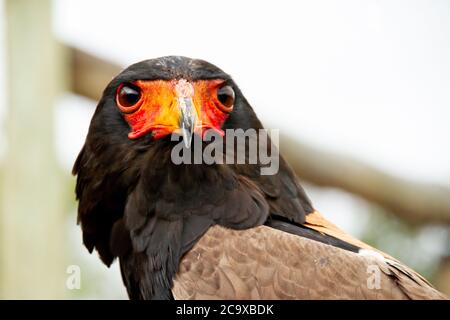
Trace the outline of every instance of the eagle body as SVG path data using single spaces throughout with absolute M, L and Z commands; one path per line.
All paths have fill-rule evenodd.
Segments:
M 314 208 L 290 167 L 280 155 L 278 173 L 271 175 L 261 175 L 262 162 L 250 163 L 175 164 L 172 158 L 174 143 L 169 134 L 176 132 L 183 136 L 188 152 L 194 152 L 190 141 L 197 139 L 202 149 L 210 145 L 203 137 L 205 127 L 226 136 L 227 129 L 264 129 L 253 110 L 231 77 L 215 66 L 202 60 L 173 56 L 149 60 L 132 65 L 116 76 L 106 88 L 94 114 L 85 143 L 74 165 L 73 173 L 77 175 L 78 221 L 81 225 L 84 244 L 91 253 L 95 248 L 104 264 L 109 265 L 118 257 L 124 284 L 131 299 L 434 299 L 445 298 L 419 275 L 394 259 L 347 235 L 325 219 Z
M 432 287 L 427 281 L 403 265 L 393 260 L 387 259 L 373 251 L 366 251 L 362 254 L 343 249 L 307 238 L 294 235 L 265 225 L 243 231 L 232 230 L 217 226 L 211 228 L 182 260 L 174 283 L 173 292 L 176 299 L 280 299 L 284 300 L 297 299 L 349 299 L 353 300 L 372 299 L 444 299 L 443 295 Z

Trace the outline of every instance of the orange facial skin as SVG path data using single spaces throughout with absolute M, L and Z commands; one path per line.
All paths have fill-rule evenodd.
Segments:
M 134 105 L 130 107 L 122 107 L 116 98 L 117 104 L 131 128 L 131 132 L 127 135 L 131 139 L 136 139 L 151 131 L 154 139 L 158 139 L 165 136 L 178 131 L 180 122 L 181 113 L 179 105 L 179 96 L 176 89 L 177 84 L 183 81 L 193 88 L 193 93 L 191 97 L 197 116 L 197 121 L 195 127 L 194 132 L 203 138 L 206 130 L 213 129 L 222 136 L 225 134 L 221 128 L 232 109 L 225 106 L 217 99 L 217 91 L 225 81 L 221 80 L 200 80 L 193 82 L 188 82 L 185 80 L 154 80 L 150 81 L 146 80 L 141 80 L 131 83 L 141 89 L 141 96 L 138 102 Z

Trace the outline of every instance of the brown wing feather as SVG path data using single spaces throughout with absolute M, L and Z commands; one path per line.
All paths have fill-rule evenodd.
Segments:
M 180 299 L 373 299 L 444 298 L 436 290 L 425 284 L 420 286 L 401 271 L 382 260 L 374 257 L 364 256 L 264 226 L 241 231 L 226 229 L 219 226 L 211 228 L 182 260 L 172 291 L 175 298 Z M 368 270 L 369 265 L 378 267 L 380 271 L 380 289 L 369 289 L 367 283 L 369 277 Z
M 410 291 L 409 296 L 420 298 L 419 288 L 424 287 L 431 287 L 432 285 L 422 276 L 396 259 L 384 252 L 374 248 L 344 232 L 335 225 L 327 220 L 317 211 L 313 211 L 312 213 L 308 214 L 304 225 L 319 232 L 330 235 L 363 249 L 372 250 L 379 253 L 384 256 L 391 267 L 393 274 L 397 275 L 400 280 L 399 285 L 404 287 L 405 291 Z M 410 290 L 410 286 L 406 284 L 412 281 L 414 282 L 418 290 L 419 291 L 414 292 Z M 402 273 L 403 277 L 398 276 Z

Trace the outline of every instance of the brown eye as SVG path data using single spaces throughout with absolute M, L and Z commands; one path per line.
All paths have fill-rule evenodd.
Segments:
M 119 87 L 117 95 L 117 102 L 119 107 L 123 112 L 127 113 L 135 111 L 139 107 L 138 103 L 141 98 L 141 90 L 138 86 L 128 83 L 126 83 Z
M 234 91 L 232 87 L 228 85 L 225 85 L 217 90 L 217 98 L 221 104 L 225 107 L 225 111 L 230 112 L 233 107 L 235 96 L 235 95 Z

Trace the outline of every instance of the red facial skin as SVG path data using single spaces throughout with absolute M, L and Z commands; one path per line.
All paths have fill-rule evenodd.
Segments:
M 131 132 L 127 135 L 131 139 L 136 139 L 151 131 L 154 139 L 158 139 L 170 134 L 179 129 L 179 122 L 181 115 L 180 109 L 178 105 L 178 97 L 175 88 L 179 80 L 172 80 L 168 81 L 160 80 L 156 80 L 148 81 L 140 80 L 132 83 L 141 89 L 141 96 L 139 101 L 135 104 L 131 106 L 122 106 L 116 97 L 117 104 L 131 128 Z M 213 129 L 223 137 L 224 133 L 221 127 L 233 108 L 223 105 L 217 98 L 217 91 L 225 81 L 222 80 L 200 80 L 190 83 L 194 90 L 192 100 L 197 113 L 198 119 L 194 132 L 203 137 L 207 129 Z M 119 86 L 118 92 L 123 87 Z

